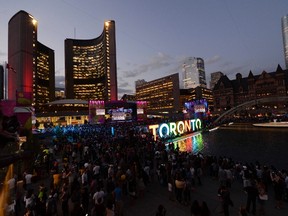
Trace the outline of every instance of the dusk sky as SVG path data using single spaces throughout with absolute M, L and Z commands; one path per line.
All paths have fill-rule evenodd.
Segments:
M 245 77 L 251 69 L 254 75 L 259 74 L 263 71 L 271 72 L 276 70 L 278 63 L 285 70 L 283 44 L 281 26 L 281 18 L 288 13 L 288 0 L 168 0 L 48 0 L 9 0 L 1 3 L 0 12 L 0 64 L 7 62 L 8 23 L 12 16 L 21 10 L 28 12 L 38 21 L 38 41 L 49 47 L 55 51 L 56 87 L 64 87 L 64 42 L 65 38 L 90 39 L 97 37 L 102 33 L 105 20 L 115 20 L 116 32 L 116 41 L 118 84 L 119 98 L 124 94 L 135 94 L 135 80 L 142 79 L 149 81 L 169 75 L 182 72 L 182 64 L 187 57 L 198 57 L 203 58 L 205 63 L 206 79 L 209 84 L 211 72 L 221 71 L 231 79 L 235 79 L 235 74 L 240 73 Z

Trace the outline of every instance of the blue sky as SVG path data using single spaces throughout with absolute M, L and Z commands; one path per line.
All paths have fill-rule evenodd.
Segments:
M 11 17 L 20 10 L 24 10 L 34 16 L 38 23 L 38 40 L 55 51 L 56 86 L 63 86 L 64 76 L 64 42 L 65 38 L 91 39 L 97 37 L 101 34 L 105 20 L 115 20 L 116 32 L 118 86 L 119 98 L 125 93 L 130 94 L 135 93 L 135 80 L 142 79 L 149 81 L 172 74 L 182 72 L 181 65 L 187 57 L 202 57 L 205 63 L 206 78 L 209 83 L 211 72 L 221 71 L 231 79 L 235 79 L 236 72 L 246 77 L 250 70 L 255 74 L 259 74 L 264 70 L 268 72 L 275 71 L 278 64 L 284 69 L 284 56 L 281 26 L 281 17 L 288 14 L 288 0 L 282 0 L 157 0 L 64 0 L 20 0 L 9 0 L 1 3 L 0 12 L 0 63 L 7 61 L 8 23 Z

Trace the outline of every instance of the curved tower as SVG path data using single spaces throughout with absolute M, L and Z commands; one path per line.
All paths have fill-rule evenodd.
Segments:
M 25 11 L 21 10 L 11 18 L 8 24 L 8 62 L 7 66 L 8 72 L 8 100 L 16 100 L 19 95 L 25 95 L 24 98 L 30 100 L 29 104 L 35 108 L 35 112 L 44 112 L 47 103 L 55 100 L 55 71 L 54 50 L 37 41 L 37 22 L 35 18 Z
M 113 20 L 105 22 L 103 31 L 101 35 L 94 39 L 85 40 L 75 39 L 65 39 L 65 91 L 67 99 L 94 100 L 102 100 L 106 101 L 117 100 L 117 77 L 116 54 L 115 24 L 115 23 Z

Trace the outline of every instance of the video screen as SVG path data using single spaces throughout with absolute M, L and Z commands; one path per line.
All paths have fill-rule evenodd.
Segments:
M 122 108 L 108 109 L 107 111 L 107 115 L 108 113 L 111 117 L 112 121 L 123 121 L 132 120 L 132 108 L 128 108 L 120 107 Z

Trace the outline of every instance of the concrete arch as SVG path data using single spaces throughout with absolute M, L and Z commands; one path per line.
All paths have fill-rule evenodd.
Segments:
M 277 101 L 286 101 L 288 100 L 288 96 L 281 96 L 279 97 L 273 97 L 261 98 L 245 102 L 241 104 L 234 107 L 220 115 L 214 122 L 214 124 L 216 124 L 224 117 L 232 114 L 236 112 L 237 111 L 241 110 L 243 108 L 253 106 L 260 103 L 274 102 Z

